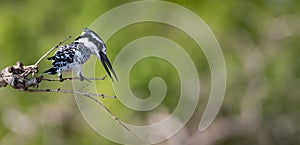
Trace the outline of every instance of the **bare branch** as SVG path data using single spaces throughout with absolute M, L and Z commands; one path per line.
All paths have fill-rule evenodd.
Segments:
M 5 87 L 9 85 L 13 88 L 21 91 L 34 93 L 35 92 L 50 92 L 65 93 L 69 93 L 81 95 L 86 97 L 92 100 L 98 104 L 103 108 L 104 108 L 107 113 L 109 113 L 118 124 L 138 138 L 142 141 L 142 142 L 147 144 L 145 141 L 132 131 L 116 117 L 115 117 L 109 109 L 98 99 L 95 97 L 110 98 L 116 98 L 116 96 L 108 96 L 104 94 L 95 94 L 72 90 L 50 89 L 28 89 L 31 87 L 38 88 L 40 83 L 44 80 L 45 81 L 62 81 L 59 78 L 55 79 L 44 78 L 41 74 L 38 78 L 33 75 L 38 72 L 38 64 L 50 53 L 55 49 L 57 48 L 64 42 L 71 38 L 71 36 L 69 36 L 69 37 L 62 41 L 57 44 L 56 46 L 52 48 L 46 53 L 33 65 L 23 66 L 23 62 L 17 62 L 14 66 L 10 66 L 3 69 L 0 73 L 0 87 Z M 101 78 L 85 78 L 88 80 L 103 80 L 107 77 L 105 76 Z M 63 80 L 76 80 L 81 78 L 73 77 L 75 78 L 63 78 Z M 32 74 L 32 77 L 28 78 L 28 74 Z
M 75 94 L 82 95 L 90 99 L 100 105 L 117 123 L 125 129 L 136 137 L 140 139 L 143 143 L 147 143 L 146 142 L 131 130 L 124 124 L 117 118 L 119 117 L 115 117 L 112 113 L 99 99 L 98 99 L 94 97 L 111 98 L 116 98 L 116 96 L 109 96 L 102 94 L 95 94 L 82 92 L 78 91 L 70 90 L 63 90 L 59 89 L 55 90 L 47 89 L 26 89 L 24 90 L 20 90 L 22 91 L 34 93 L 32 92 L 52 92 L 67 93 L 71 93 Z
M 78 91 L 72 90 L 67 90 L 55 89 L 57 90 L 49 89 L 29 89 L 29 87 L 33 87 L 38 88 L 39 83 L 43 81 L 43 80 L 48 81 L 60 81 L 60 79 L 49 79 L 45 78 L 41 75 L 38 77 L 27 78 L 28 75 L 32 73 L 37 72 L 38 68 L 37 66 L 33 68 L 32 66 L 23 66 L 23 63 L 17 61 L 16 65 L 8 67 L 4 69 L 0 72 L 0 87 L 7 87 L 5 86 L 9 85 L 12 87 L 21 91 L 34 93 L 35 92 L 50 92 L 67 93 L 71 93 L 81 95 L 86 97 L 94 101 L 102 107 L 112 118 L 121 126 L 129 132 L 138 138 L 144 143 L 146 143 L 145 141 L 132 131 L 116 117 L 112 114 L 112 113 L 100 100 L 94 97 L 111 98 L 116 98 L 116 96 L 109 96 L 102 94 L 95 94 Z M 81 79 L 79 78 L 63 78 L 66 80 Z M 90 80 L 99 80 L 99 79 L 100 78 L 90 78 Z M 101 80 L 105 79 L 106 75 L 104 77 L 100 79 Z
M 110 98 L 116 98 L 116 96 L 108 96 L 104 94 L 96 94 L 83 92 L 79 91 L 69 90 L 53 89 L 55 90 L 51 89 L 20 89 L 21 91 L 30 92 L 52 92 L 65 93 L 69 93 L 81 95 L 91 98 L 89 97 L 97 96 L 95 97 Z
M 39 59 L 34 65 L 34 66 L 38 66 L 39 63 L 48 55 L 55 49 L 56 49 L 62 44 L 66 41 L 72 37 L 70 36 L 68 37 L 62 41 L 57 44 L 57 45 L 52 48 Z
M 70 77 L 66 78 L 61 78 L 63 79 L 57 78 L 42 78 L 42 80 L 49 81 L 58 81 L 62 82 L 60 81 L 71 80 L 80 80 L 80 78 L 78 77 Z M 108 76 L 106 75 L 101 78 L 85 78 L 90 81 L 103 80 Z
M 28 75 L 32 73 L 36 73 L 38 71 L 38 67 L 33 68 L 32 65 L 28 66 L 23 66 L 23 63 L 21 62 L 17 62 L 14 66 L 10 66 L 3 69 L 0 73 L 0 87 L 6 87 L 6 85 L 10 85 L 12 87 L 16 89 L 25 89 L 29 87 L 38 87 L 38 85 L 41 81 L 42 76 L 38 77 L 27 78 Z
M 120 125 L 132 134 L 143 142 L 143 143 L 148 144 L 150 143 L 147 142 L 139 136 L 136 134 L 131 130 L 124 124 L 118 119 L 120 118 L 113 116 L 110 112 L 110 114 L 119 125 Z

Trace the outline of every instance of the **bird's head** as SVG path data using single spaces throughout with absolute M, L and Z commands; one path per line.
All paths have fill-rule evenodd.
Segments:
M 113 79 L 110 72 L 111 71 L 115 77 L 116 81 L 117 79 L 117 77 L 106 54 L 106 47 L 103 40 L 99 37 L 97 33 L 92 30 L 88 28 L 84 28 L 80 36 L 75 39 L 75 42 L 79 42 L 84 44 L 85 46 L 91 50 L 91 53 L 95 55 L 101 62 L 110 78 L 113 80 Z
M 93 54 L 97 56 L 99 53 L 101 51 L 106 53 L 106 47 L 103 41 L 98 35 L 98 34 L 91 30 L 92 29 L 84 28 L 80 36 L 75 39 L 76 42 L 80 42 L 82 43 L 90 49 Z

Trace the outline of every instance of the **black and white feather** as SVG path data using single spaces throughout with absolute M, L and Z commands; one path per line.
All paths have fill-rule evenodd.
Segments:
M 52 67 L 43 73 L 47 73 L 51 75 L 57 74 L 61 77 L 62 77 L 62 73 L 65 72 L 74 70 L 76 71 L 78 76 L 83 80 L 84 78 L 81 73 L 81 66 L 89 59 L 91 54 L 95 55 L 101 62 L 110 78 L 113 80 L 111 73 L 112 72 L 117 81 L 117 77 L 108 58 L 107 59 L 106 51 L 106 47 L 102 39 L 93 31 L 87 28 L 85 28 L 80 36 L 75 39 L 72 43 L 59 47 L 54 56 L 48 58 L 48 60 L 52 60 Z

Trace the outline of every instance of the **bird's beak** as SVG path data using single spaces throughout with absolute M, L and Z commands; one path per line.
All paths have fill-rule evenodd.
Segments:
M 113 80 L 111 81 L 114 81 L 111 75 L 110 71 L 112 72 L 116 80 L 118 81 L 117 75 L 116 74 L 113 68 L 112 67 L 112 66 L 109 60 L 106 55 L 105 53 L 104 55 L 104 53 L 100 51 L 99 55 L 100 53 L 100 58 L 101 62 L 110 78 Z

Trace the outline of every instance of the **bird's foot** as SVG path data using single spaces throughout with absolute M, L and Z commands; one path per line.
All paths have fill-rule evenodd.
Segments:
M 64 78 L 63 80 L 62 75 L 59 75 L 59 81 L 62 82 L 64 81 Z

